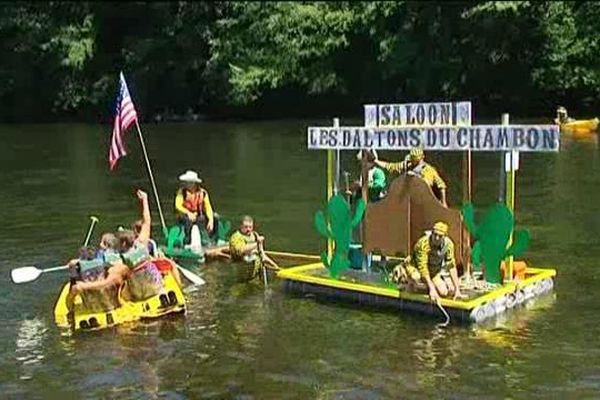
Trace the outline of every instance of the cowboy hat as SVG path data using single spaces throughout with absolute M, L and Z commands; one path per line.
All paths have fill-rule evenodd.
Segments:
M 196 183 L 202 183 L 202 180 L 195 171 L 187 170 L 185 173 L 179 176 L 179 180 L 183 182 Z

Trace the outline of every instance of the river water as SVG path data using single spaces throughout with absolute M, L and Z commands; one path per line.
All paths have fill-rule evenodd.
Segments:
M 563 135 L 560 153 L 522 155 L 517 180 L 517 224 L 530 230 L 533 239 L 526 258 L 533 266 L 554 267 L 558 272 L 554 293 L 486 325 L 438 327 L 436 318 L 358 308 L 287 295 L 276 280 L 268 297 L 259 284 L 241 283 L 228 263 L 211 263 L 198 269 L 208 284 L 188 296 L 188 315 L 73 336 L 56 328 L 51 313 L 65 275 L 59 272 L 43 275 L 35 282 L 18 286 L 10 283 L 9 270 L 24 265 L 56 266 L 74 256 L 86 233 L 90 214 L 101 218 L 94 237 L 139 218 L 135 188 L 151 191 L 135 129 L 128 132 L 129 153 L 111 173 L 107 161 L 110 126 L 58 125 L 0 125 L 0 294 L 0 392 L 2 398 L 253 399 L 546 398 L 600 398 L 600 275 L 598 271 L 600 224 L 600 162 L 596 135 L 582 141 Z M 328 125 L 329 120 L 145 125 L 143 129 L 167 223 L 174 222 L 172 207 L 178 176 L 187 169 L 199 170 L 218 212 L 237 223 L 243 214 L 254 215 L 259 230 L 267 235 L 267 249 L 316 253 L 325 247 L 312 225 L 313 213 L 325 205 L 325 152 L 306 151 L 306 126 Z M 475 154 L 474 200 L 479 209 L 484 209 L 498 197 L 500 154 Z M 462 191 L 459 153 L 427 154 L 450 184 L 450 205 L 459 206 Z M 356 177 L 359 169 L 352 153 L 344 153 L 343 166 Z M 160 231 L 154 198 L 151 202 L 155 234 Z M 381 152 L 381 159 L 399 159 L 403 154 Z M 343 121 L 347 126 L 361 121 Z

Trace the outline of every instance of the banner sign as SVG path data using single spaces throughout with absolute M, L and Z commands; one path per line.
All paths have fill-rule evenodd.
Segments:
M 364 105 L 364 119 L 366 127 L 390 127 L 423 126 L 471 126 L 471 102 L 444 102 L 442 103 L 424 103 Z
M 414 147 L 420 147 L 424 150 L 455 151 L 508 151 L 512 150 L 527 152 L 558 152 L 560 143 L 560 131 L 558 125 L 480 125 L 469 127 L 428 127 L 394 128 L 342 127 L 309 127 L 307 131 L 308 141 L 308 149 L 329 149 L 352 150 L 365 149 L 388 150 L 408 150 Z

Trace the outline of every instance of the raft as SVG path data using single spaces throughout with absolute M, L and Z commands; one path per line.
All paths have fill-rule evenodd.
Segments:
M 182 292 L 171 272 L 163 273 L 164 293 L 156 295 L 142 301 L 125 301 L 119 294 L 120 306 L 112 310 L 99 312 L 86 309 L 80 294 L 74 298 L 75 308 L 73 321 L 69 321 L 66 300 L 71 284 L 67 282 L 63 287 L 54 308 L 55 323 L 60 327 L 71 328 L 76 331 L 91 330 L 97 330 L 138 320 L 159 318 L 171 314 L 184 313 L 186 309 L 186 302 Z
M 204 263 L 206 258 L 204 253 L 199 254 L 192 251 L 188 249 L 176 248 L 169 248 L 166 246 L 159 246 L 159 250 L 166 256 L 177 260 L 180 259 L 188 260 L 192 261 L 196 261 L 200 263 Z
M 577 133 L 592 133 L 596 131 L 598 127 L 599 119 L 595 117 L 594 119 L 584 120 L 578 120 L 566 123 L 560 124 L 559 123 L 561 131 Z
M 292 267 L 278 272 L 277 277 L 284 280 L 284 287 L 286 291 L 303 295 L 310 294 L 320 298 L 339 300 L 370 307 L 391 309 L 438 317 L 443 316 L 436 304 L 431 303 L 427 293 L 411 292 L 399 289 L 393 285 L 370 281 L 363 278 L 359 280 L 346 276 L 336 279 L 330 278 L 326 268 L 319 262 Z M 524 279 L 517 281 L 512 281 L 485 293 L 475 293 L 468 290 L 462 290 L 470 297 L 464 300 L 443 298 L 439 302 L 450 316 L 452 322 L 478 323 L 517 307 L 533 298 L 541 296 L 553 289 L 556 273 L 555 269 L 535 268 L 525 268 Z

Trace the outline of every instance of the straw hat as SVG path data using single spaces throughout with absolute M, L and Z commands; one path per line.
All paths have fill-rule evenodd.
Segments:
M 202 180 L 195 171 L 189 170 L 188 169 L 185 173 L 179 176 L 179 180 L 183 182 L 190 183 L 202 183 Z

